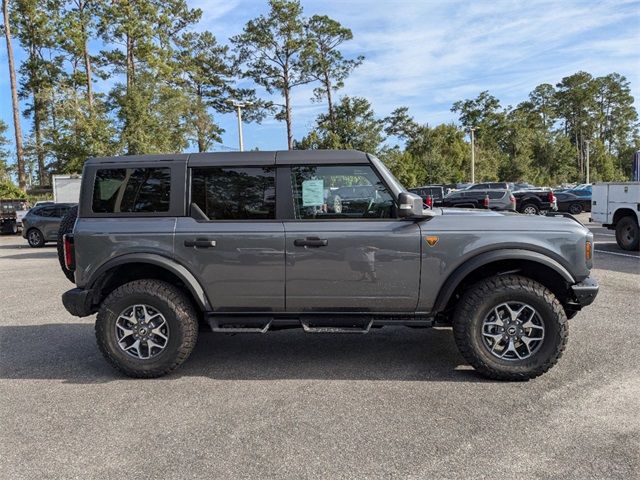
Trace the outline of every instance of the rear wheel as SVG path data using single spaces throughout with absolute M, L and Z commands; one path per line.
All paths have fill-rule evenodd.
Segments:
M 118 287 L 103 301 L 96 319 L 95 329 L 98 346 L 109 363 L 127 376 L 142 378 L 151 378 L 165 375 L 179 366 L 188 358 L 196 343 L 198 332 L 197 316 L 192 304 L 182 291 L 168 283 L 156 280 L 137 280 Z
M 539 214 L 539 208 L 534 204 L 529 203 L 531 204 L 525 204 L 522 208 L 522 213 L 524 214 L 531 215 L 535 215 Z
M 638 251 L 640 240 L 640 229 L 636 220 L 636 219 L 630 216 L 626 216 L 617 222 L 616 227 L 616 240 L 621 249 L 632 251 Z
M 73 271 L 67 269 L 65 264 L 64 255 L 64 246 L 63 241 L 64 235 L 72 232 L 77 218 L 78 208 L 79 207 L 75 206 L 71 208 L 63 218 L 60 224 L 57 237 L 57 251 L 59 263 L 63 273 L 73 284 L 75 281 Z
M 564 350 L 568 337 L 568 328 L 566 315 L 562 306 L 555 296 L 544 286 L 528 278 L 514 275 L 506 275 L 486 279 L 476 284 L 465 293 L 454 314 L 453 327 L 455 339 L 461 354 L 480 374 L 489 378 L 503 380 L 529 380 L 546 372 L 557 362 Z
M 39 248 L 44 246 L 45 242 L 44 237 L 41 231 L 36 228 L 31 228 L 27 233 L 27 238 L 29 245 L 33 248 Z
M 583 210 L 583 208 L 581 204 L 579 203 L 574 203 L 569 206 L 568 210 L 571 214 L 575 215 L 580 214 Z

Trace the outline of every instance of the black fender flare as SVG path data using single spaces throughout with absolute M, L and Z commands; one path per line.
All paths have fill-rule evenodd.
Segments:
M 109 270 L 122 265 L 134 263 L 144 263 L 154 265 L 162 268 L 177 276 L 187 287 L 200 307 L 204 311 L 208 311 L 212 310 L 211 305 L 204 290 L 194 275 L 184 266 L 173 259 L 156 253 L 129 253 L 111 259 L 102 264 L 90 277 L 87 282 L 87 289 L 93 289 Z
M 499 250 L 494 250 L 482 253 L 470 258 L 452 272 L 444 283 L 440 289 L 434 305 L 433 311 L 436 313 L 444 311 L 452 295 L 463 280 L 472 272 L 478 268 L 493 262 L 504 260 L 523 260 L 535 262 L 550 268 L 560 275 L 567 283 L 571 285 L 576 283 L 577 281 L 567 269 L 557 261 L 545 254 L 534 251 L 522 249 L 503 249 Z

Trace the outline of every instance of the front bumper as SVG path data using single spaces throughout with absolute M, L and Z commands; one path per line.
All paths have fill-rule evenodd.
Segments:
M 93 290 L 87 290 L 79 288 L 74 288 L 62 294 L 62 302 L 66 310 L 72 315 L 79 317 L 84 317 L 95 313 L 95 309 L 93 307 Z
M 578 305 L 582 308 L 591 304 L 595 299 L 597 295 L 599 290 L 599 286 L 596 280 L 591 277 L 587 277 L 587 278 L 571 287 Z

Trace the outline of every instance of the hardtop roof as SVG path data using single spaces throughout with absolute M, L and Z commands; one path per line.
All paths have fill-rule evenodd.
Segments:
M 172 161 L 180 160 L 188 162 L 189 166 L 201 166 L 214 164 L 223 165 L 280 165 L 322 163 L 369 163 L 369 157 L 366 153 L 355 150 L 286 150 L 284 151 L 259 151 L 237 152 L 214 152 L 171 154 L 134 155 L 127 156 L 97 157 L 89 158 L 85 163 L 89 165 L 94 165 L 112 163 L 142 163 Z

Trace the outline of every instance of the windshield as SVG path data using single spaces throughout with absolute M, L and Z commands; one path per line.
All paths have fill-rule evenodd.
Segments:
M 386 178 L 389 182 L 392 189 L 395 190 L 394 194 L 398 194 L 407 190 L 396 178 L 386 166 L 382 161 L 372 155 L 370 155 L 372 162 L 378 171 L 384 172 Z

